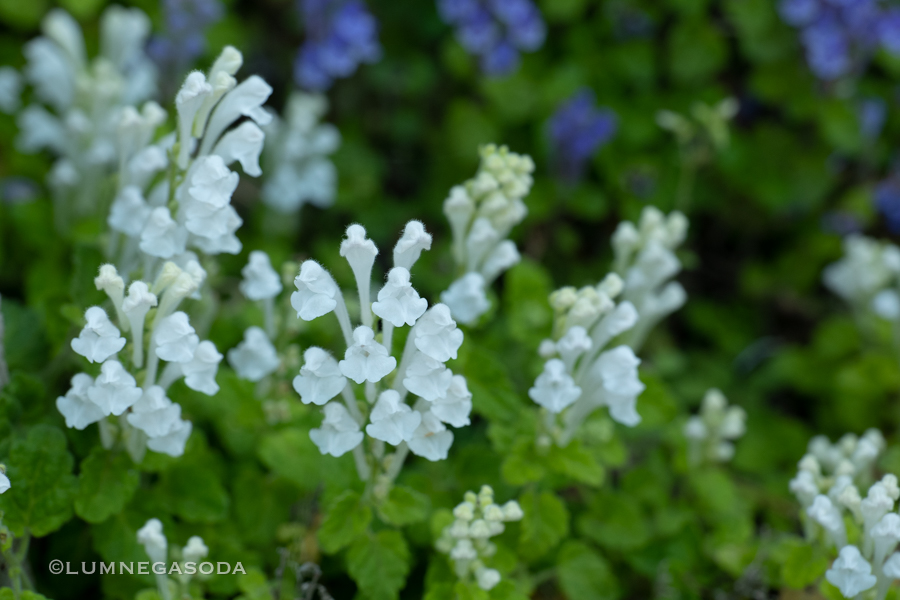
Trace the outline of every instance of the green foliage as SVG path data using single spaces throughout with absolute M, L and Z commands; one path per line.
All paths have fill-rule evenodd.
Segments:
M 91 523 L 98 523 L 121 511 L 137 490 L 140 478 L 131 461 L 125 453 L 114 453 L 97 448 L 81 463 L 77 492 L 74 505 L 76 514 L 83 519 Z
M 324 552 L 334 553 L 351 544 L 366 531 L 372 519 L 372 512 L 370 507 L 363 503 L 359 494 L 352 491 L 347 491 L 336 499 L 328 510 L 319 530 L 319 542 Z
M 362 596 L 374 600 L 390 600 L 399 597 L 399 591 L 403 587 L 410 568 L 410 551 L 402 535 L 396 531 L 384 530 L 377 533 L 358 538 L 349 549 L 347 556 L 347 568 L 349 574 L 357 584 Z
M 525 494 L 519 499 L 524 515 L 521 524 L 521 533 L 519 541 L 519 552 L 528 559 L 536 559 L 541 557 L 557 546 L 568 533 L 569 529 L 569 514 L 563 502 L 553 494 L 546 491 L 541 492 L 533 491 Z

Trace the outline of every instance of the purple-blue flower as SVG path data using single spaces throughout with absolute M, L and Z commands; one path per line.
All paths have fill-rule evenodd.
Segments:
M 860 124 L 860 129 L 862 137 L 868 141 L 875 140 L 880 135 L 886 120 L 887 112 L 887 107 L 885 102 L 879 98 L 865 98 L 859 103 L 857 111 Z
M 548 122 L 548 130 L 553 158 L 560 176 L 567 181 L 577 180 L 583 173 L 588 161 L 600 147 L 612 138 L 617 128 L 617 119 L 615 114 L 610 108 L 596 108 L 594 93 L 588 89 L 582 89 L 560 106 Z
M 894 175 L 882 181 L 876 185 L 874 192 L 874 202 L 877 209 L 885 218 L 889 230 L 895 234 L 900 233 L 900 177 Z
M 546 27 L 540 12 L 532 0 L 437 0 L 438 13 L 445 22 L 454 26 L 457 39 L 467 52 L 478 57 L 482 71 L 488 75 L 499 76 L 511 73 L 517 69 L 520 61 L 520 52 L 531 52 L 540 48 L 546 36 Z
M 151 39 L 147 52 L 162 69 L 177 78 L 195 62 L 206 50 L 205 35 L 207 28 L 222 18 L 224 10 L 219 0 L 163 0 L 163 11 L 165 28 L 162 34 Z
M 298 85 L 305 89 L 321 91 L 330 87 L 335 80 L 353 75 L 360 63 L 375 63 L 381 56 L 377 22 L 362 0 L 299 0 L 299 7 L 303 20 L 307 38 L 297 54 L 294 66 L 294 78 Z

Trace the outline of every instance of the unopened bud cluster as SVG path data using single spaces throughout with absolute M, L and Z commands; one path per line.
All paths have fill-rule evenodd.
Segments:
M 746 430 L 746 412 L 739 406 L 729 406 L 726 398 L 719 389 L 709 389 L 704 396 L 699 415 L 691 416 L 685 424 L 683 432 L 689 443 L 688 455 L 690 462 L 694 464 L 705 462 L 727 462 L 733 457 L 735 450 L 733 442 L 743 436 Z
M 525 218 L 527 211 L 523 199 L 531 190 L 534 165 L 531 157 L 510 152 L 505 146 L 488 145 L 481 148 L 481 163 L 476 176 L 463 184 L 453 187 L 444 203 L 444 212 L 450 224 L 453 237 L 453 256 L 462 275 L 441 295 L 441 299 L 450 309 L 456 320 L 467 325 L 473 324 L 491 307 L 485 290 L 500 274 L 519 262 L 520 257 L 516 244 L 507 238 L 513 227 Z
M 464 501 L 453 510 L 455 521 L 444 529 L 435 546 L 437 550 L 449 556 L 458 577 L 463 580 L 470 580 L 473 576 L 481 589 L 489 590 L 496 586 L 501 579 L 500 572 L 485 565 L 485 560 L 495 555 L 497 548 L 489 539 L 504 532 L 506 522 L 520 521 L 524 515 L 522 509 L 516 501 L 509 501 L 502 506 L 494 503 L 494 492 L 490 486 L 484 485 L 477 495 L 470 491 L 465 494 Z

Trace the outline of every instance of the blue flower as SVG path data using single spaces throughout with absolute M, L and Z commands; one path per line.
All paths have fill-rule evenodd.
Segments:
M 867 140 L 873 140 L 879 137 L 885 123 L 887 112 L 887 107 L 885 102 L 879 98 L 866 98 L 861 101 L 858 107 L 858 116 L 860 123 L 860 129 L 862 137 Z
M 219 0 L 163 0 L 163 10 L 165 29 L 163 34 L 152 39 L 148 46 L 148 53 L 162 68 L 164 72 L 170 72 L 177 78 L 195 62 L 206 50 L 205 31 L 213 24 L 223 17 L 223 7 Z
M 617 128 L 617 119 L 615 113 L 610 109 L 595 107 L 595 97 L 590 89 L 582 89 L 560 106 L 548 122 L 548 129 L 554 161 L 562 178 L 569 181 L 577 180 L 582 174 L 589 160 L 597 150 L 614 136 Z
M 377 22 L 362 0 L 299 0 L 299 7 L 304 23 L 307 38 L 297 55 L 294 66 L 294 78 L 298 85 L 306 89 L 321 91 L 330 87 L 335 79 L 345 78 L 353 74 L 361 63 L 375 63 L 381 58 Z
M 894 234 L 900 233 L 900 177 L 892 176 L 877 184 L 874 191 L 874 200 L 877 210 L 885 217 L 888 228 Z
M 531 52 L 540 48 L 546 36 L 546 26 L 538 9 L 531 0 L 437 0 L 438 13 L 445 22 L 455 27 L 456 37 L 466 51 L 478 57 L 482 71 L 487 75 L 498 76 L 510 74 L 517 69 L 520 61 L 520 52 Z

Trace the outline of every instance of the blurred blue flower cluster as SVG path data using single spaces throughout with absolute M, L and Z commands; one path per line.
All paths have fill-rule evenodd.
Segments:
M 169 72 L 173 73 L 176 79 L 193 64 L 205 52 L 206 46 L 205 32 L 207 28 L 222 18 L 224 10 L 219 0 L 163 0 L 163 11 L 165 22 L 164 34 L 152 37 L 147 50 L 149 55 L 161 68 L 164 73 Z
M 539 10 L 531 0 L 437 0 L 438 11 L 445 22 L 455 27 L 458 41 L 470 53 L 479 57 L 482 71 L 487 75 L 500 76 L 514 72 L 518 66 L 520 52 L 531 52 L 540 48 L 546 36 L 546 26 Z
M 880 47 L 894 54 L 900 54 L 900 7 L 886 5 L 879 0 L 782 0 L 779 7 L 782 19 L 788 24 L 801 30 L 801 39 L 810 68 L 817 77 L 824 80 L 835 80 L 850 74 L 864 66 L 868 57 Z
M 900 233 L 900 176 L 895 174 L 877 184 L 874 191 L 874 199 L 876 207 L 880 213 L 884 216 L 889 232 L 896 234 Z
M 299 0 L 298 4 L 306 32 L 306 41 L 300 49 L 294 64 L 294 80 L 303 89 L 319 91 L 328 89 L 336 79 L 347 77 L 354 73 L 360 63 L 375 63 L 381 56 L 377 22 L 362 0 Z
M 594 94 L 590 89 L 584 88 L 579 91 L 571 98 L 561 104 L 549 121 L 548 130 L 552 152 L 558 173 L 562 179 L 572 182 L 581 177 L 588 161 L 597 150 L 614 136 L 617 128 L 617 116 L 610 108 L 596 108 Z

